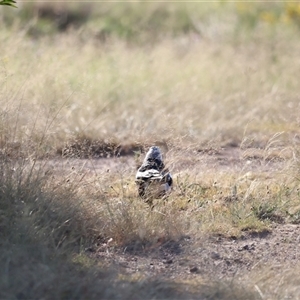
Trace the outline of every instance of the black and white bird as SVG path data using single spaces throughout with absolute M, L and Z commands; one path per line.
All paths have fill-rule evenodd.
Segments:
M 143 198 L 148 202 L 152 203 L 152 199 L 162 197 L 169 193 L 171 189 L 173 180 L 171 175 L 169 171 L 165 167 L 163 161 L 162 154 L 159 147 L 153 145 L 148 151 L 143 162 L 141 166 L 138 170 L 136 174 L 136 184 L 137 182 L 139 196 Z

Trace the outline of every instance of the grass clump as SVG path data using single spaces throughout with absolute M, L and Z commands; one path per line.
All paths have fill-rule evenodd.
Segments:
M 61 297 L 66 291 L 68 284 L 73 285 L 80 275 L 78 271 L 70 277 L 76 269 L 67 263 L 61 264 L 70 250 L 80 246 L 78 238 L 83 235 L 75 226 L 76 222 L 72 220 L 74 216 L 74 210 L 67 216 L 65 209 L 62 214 L 63 206 L 56 210 L 54 203 L 60 200 L 57 194 L 51 193 L 46 190 L 46 178 L 41 170 L 35 171 L 33 165 L 21 161 L 15 162 L 1 162 L 1 265 L 6 267 L 1 268 L 1 298 L 36 298 L 43 297 L 54 298 Z M 62 284 L 58 288 L 57 283 L 64 278 L 69 278 L 68 283 Z M 74 289 L 70 296 L 76 297 L 78 290 Z M 59 204 L 64 205 L 65 201 Z M 68 225 L 68 217 L 70 228 Z

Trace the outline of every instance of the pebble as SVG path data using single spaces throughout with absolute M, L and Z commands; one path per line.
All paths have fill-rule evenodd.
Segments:
M 221 258 L 220 254 L 216 252 L 212 252 L 211 254 L 211 258 L 215 260 L 220 259 Z
M 197 273 L 199 270 L 197 266 L 194 266 L 190 268 L 190 272 L 193 273 Z

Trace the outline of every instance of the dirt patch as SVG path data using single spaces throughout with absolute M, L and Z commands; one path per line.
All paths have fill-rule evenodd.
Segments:
M 196 240 L 191 237 L 183 237 L 178 241 L 159 242 L 154 245 L 146 247 L 137 251 L 131 251 L 126 247 L 117 251 L 109 246 L 106 242 L 91 250 L 87 249 L 88 254 L 95 258 L 111 263 L 118 267 L 119 271 L 127 273 L 133 273 L 137 272 L 153 276 L 160 276 L 171 279 L 189 279 L 196 276 L 204 276 L 209 277 L 215 280 L 224 278 L 228 279 L 241 276 L 247 272 L 265 266 L 270 266 L 277 267 L 288 264 L 294 264 L 300 260 L 300 252 L 298 249 L 300 238 L 300 225 L 295 225 L 288 224 L 275 226 L 271 232 L 253 235 L 249 234 L 239 239 L 219 237 L 206 237 Z
M 123 145 L 113 142 L 98 140 L 93 140 L 85 138 L 80 139 L 76 139 L 67 143 L 64 147 L 57 150 L 57 154 L 65 158 L 78 158 L 82 159 L 91 158 L 95 159 L 96 158 L 106 158 L 126 156 L 134 155 L 137 152 L 143 152 L 143 146 L 139 144 L 123 144 Z
M 47 165 L 52 168 L 54 173 L 62 174 L 66 174 L 74 169 L 89 173 L 93 172 L 97 174 L 108 171 L 113 172 L 122 170 L 134 178 L 137 169 L 142 159 L 144 154 L 148 149 L 147 145 L 134 144 L 122 145 L 113 142 L 99 141 L 95 141 L 87 139 L 71 141 L 64 147 L 57 150 L 57 155 L 46 160 L 41 158 L 41 163 L 47 161 Z M 224 148 L 217 151 L 206 151 L 178 149 L 164 153 L 165 162 L 172 175 L 184 173 L 195 174 L 205 174 L 209 172 L 223 172 L 239 174 L 240 178 L 244 177 L 249 179 L 255 173 L 270 178 L 275 173 L 284 169 L 286 163 L 284 159 L 265 160 L 261 155 L 259 158 L 254 159 L 244 155 L 244 151 L 236 147 L 231 148 Z M 251 153 L 251 149 L 247 149 L 247 153 Z M 259 150 L 255 149 L 256 153 Z

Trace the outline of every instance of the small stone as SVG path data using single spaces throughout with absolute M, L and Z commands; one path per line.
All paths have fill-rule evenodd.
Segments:
M 250 245 L 246 244 L 238 249 L 238 251 L 243 251 L 244 250 L 248 251 L 255 250 L 255 244 L 253 243 Z
M 248 244 L 245 245 L 241 248 L 244 250 L 250 250 L 250 248 Z
M 167 259 L 162 262 L 165 264 L 172 264 L 173 262 L 173 260 L 171 259 Z
M 199 270 L 197 266 L 194 266 L 190 268 L 190 272 L 193 273 L 197 273 Z
M 211 254 L 211 258 L 215 260 L 220 259 L 221 258 L 220 254 L 216 252 L 212 252 Z

